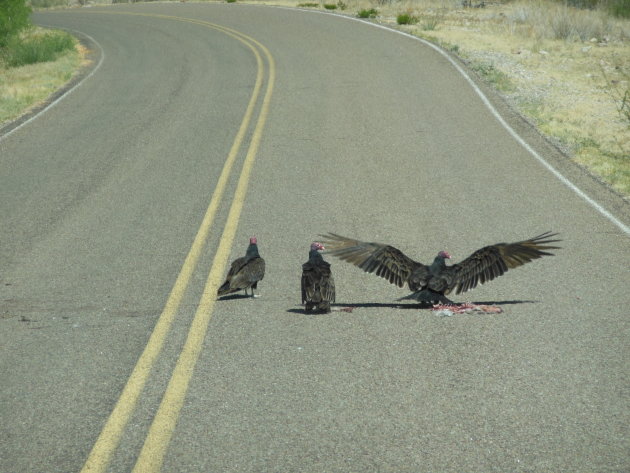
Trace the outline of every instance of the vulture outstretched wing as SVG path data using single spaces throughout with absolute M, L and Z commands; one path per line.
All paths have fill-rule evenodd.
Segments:
M 517 267 L 546 255 L 554 255 L 545 250 L 559 249 L 560 247 L 549 245 L 562 240 L 552 239 L 557 233 L 546 232 L 530 239 L 513 243 L 499 243 L 481 248 L 459 263 L 445 268 L 437 278 L 443 286 L 444 293 L 448 294 L 454 290 L 457 295 L 474 288 L 478 285 L 490 281 L 503 274 L 510 269 Z
M 344 237 L 333 233 L 321 236 L 326 239 L 322 241 L 327 248 L 326 254 L 330 254 L 351 263 L 369 273 L 373 273 L 402 288 L 413 273 L 424 267 L 421 263 L 416 262 L 393 246 L 371 242 L 365 242 Z
M 324 236 L 328 249 L 327 253 L 349 262 L 370 273 L 374 273 L 403 288 L 405 282 L 414 293 L 402 299 L 413 299 L 423 302 L 451 302 L 444 295 L 454 292 L 458 294 L 468 291 L 505 273 L 508 269 L 517 267 L 546 255 L 553 255 L 547 251 L 560 248 L 551 244 L 562 240 L 553 239 L 558 233 L 546 232 L 533 238 L 513 243 L 499 243 L 481 248 L 459 263 L 451 266 L 446 265 L 445 260 L 451 258 L 447 252 L 441 250 L 430 265 L 424 265 L 409 258 L 399 250 L 389 245 L 364 242 L 348 238 L 332 233 Z

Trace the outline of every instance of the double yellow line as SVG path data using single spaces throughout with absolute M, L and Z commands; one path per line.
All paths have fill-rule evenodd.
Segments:
M 197 309 L 186 340 L 136 463 L 133 472 L 138 473 L 158 472 L 161 468 L 167 448 L 176 425 L 212 314 L 218 287 L 225 269 L 237 228 L 247 191 L 249 180 L 268 114 L 275 78 L 275 64 L 272 56 L 266 47 L 254 39 L 235 30 L 208 22 L 174 16 L 117 12 L 105 12 L 109 14 L 134 15 L 186 22 L 214 29 L 224 33 L 242 43 L 251 50 L 257 60 L 257 73 L 255 85 L 242 122 L 226 160 L 202 222 L 187 256 L 146 346 L 135 366 L 115 406 L 81 470 L 82 473 L 100 473 L 105 471 L 115 451 L 167 336 L 201 254 L 229 179 L 231 171 L 253 117 L 264 84 L 265 66 L 261 53 L 265 56 L 268 66 L 268 74 L 264 96 L 223 232 Z

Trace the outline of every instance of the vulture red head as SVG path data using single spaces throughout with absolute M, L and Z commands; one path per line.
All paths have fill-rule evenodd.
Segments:
M 250 237 L 250 241 L 249 239 L 250 244 L 257 244 L 257 238 L 254 236 Z
M 321 243 L 317 242 L 313 242 L 311 245 L 310 249 L 313 250 L 317 251 L 320 250 L 325 250 L 325 248 Z
M 448 252 L 444 251 L 440 251 L 438 254 L 438 256 L 446 259 L 450 259 L 451 257 L 451 256 Z

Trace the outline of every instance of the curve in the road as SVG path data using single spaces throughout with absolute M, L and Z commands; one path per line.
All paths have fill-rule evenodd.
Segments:
M 188 333 L 187 338 L 148 434 L 133 471 L 135 473 L 156 472 L 160 471 L 164 456 L 181 410 L 194 368 L 200 353 L 216 299 L 217 290 L 221 282 L 236 233 L 242 209 L 245 201 L 251 173 L 255 160 L 268 114 L 275 80 L 275 66 L 273 57 L 265 46 L 250 37 L 226 28 L 202 21 L 174 18 L 179 20 L 212 27 L 244 39 L 263 51 L 269 66 L 267 85 L 260 112 L 228 215 L 227 221 L 205 285 L 203 293 Z
M 335 15 L 342 18 L 361 22 L 368 25 L 394 32 L 421 42 L 436 51 L 448 60 L 452 65 L 466 80 L 500 124 L 506 129 L 511 136 L 560 181 L 616 226 L 627 235 L 630 235 L 630 227 L 625 224 L 556 169 L 527 143 L 503 118 L 487 97 L 475 83 L 470 76 L 451 56 L 438 46 L 424 39 L 399 30 L 393 29 L 383 25 L 344 15 Z M 103 60 L 104 55 L 101 49 L 101 56 L 98 64 L 89 74 L 59 97 L 33 116 L 8 132 L 0 136 L 0 141 L 48 110 L 70 93 L 96 72 Z M 304 10 L 313 13 L 330 15 L 335 13 Z M 193 19 L 179 19 L 193 23 L 197 23 Z M 218 29 L 223 28 L 218 25 L 212 25 Z M 228 29 L 222 30 L 229 34 Z M 279 9 L 288 7 L 275 7 Z
M 251 38 L 219 25 L 192 19 L 161 15 L 133 14 L 186 22 L 216 29 L 231 36 L 247 45 L 257 57 L 259 74 L 261 74 L 261 59 L 259 49 L 266 55 L 270 70 L 265 93 L 256 125 L 221 240 L 186 342 L 150 430 L 134 471 L 155 471 L 159 470 L 184 398 L 213 310 L 215 294 L 230 251 L 247 191 L 249 179 L 262 133 L 273 89 L 274 77 L 273 58 L 264 46 Z M 115 449 L 155 360 L 160 351 L 165 337 L 187 284 L 199 253 L 204 244 L 216 210 L 211 210 L 213 203 L 217 207 L 223 193 L 220 182 L 228 179 L 231 168 L 228 157 L 200 229 L 150 339 L 129 380 L 106 426 L 94 447 L 82 471 L 104 471 L 111 455 Z M 416 37 L 399 32 L 425 43 L 445 56 L 470 84 L 501 125 L 531 154 L 559 179 L 624 232 L 630 234 L 629 228 L 613 216 L 564 177 L 542 158 L 505 122 L 487 98 L 462 68 L 438 47 Z M 229 156 L 236 155 L 250 122 L 245 118 Z M 246 117 L 258 102 L 257 91 L 250 100 Z M 396 30 L 372 24 L 390 31 Z M 128 15 L 133 13 L 115 13 Z

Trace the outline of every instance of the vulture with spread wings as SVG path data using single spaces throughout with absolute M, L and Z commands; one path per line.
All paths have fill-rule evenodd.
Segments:
M 533 238 L 513 243 L 499 243 L 481 248 L 459 263 L 447 267 L 445 260 L 452 257 L 445 251 L 440 251 L 431 264 L 427 265 L 414 261 L 395 247 L 381 243 L 365 242 L 348 238 L 332 233 L 323 236 L 322 242 L 329 249 L 325 252 L 351 263 L 369 273 L 373 273 L 402 288 L 406 283 L 413 293 L 403 299 L 414 299 L 423 303 L 453 303 L 445 296 L 451 293 L 460 294 L 504 274 L 509 269 L 517 267 L 546 255 L 554 255 L 546 251 L 560 248 L 551 244 L 562 240 L 553 239 L 558 233 L 547 232 Z
M 218 290 L 219 297 L 243 290 L 247 296 L 247 289 L 251 289 L 252 297 L 256 297 L 253 290 L 257 288 L 257 283 L 264 278 L 265 270 L 265 260 L 259 255 L 256 237 L 251 237 L 245 256 L 236 259 L 232 262 L 225 281 Z

